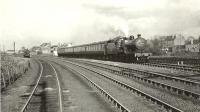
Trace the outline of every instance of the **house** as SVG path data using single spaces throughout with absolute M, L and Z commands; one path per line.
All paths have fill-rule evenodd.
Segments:
M 185 46 L 185 50 L 191 52 L 196 52 L 196 53 L 200 52 L 200 40 L 196 39 L 193 38 L 192 40 L 191 38 Z
M 45 54 L 50 54 L 51 52 L 51 43 L 44 43 L 40 45 L 42 53 Z
M 58 56 L 58 55 L 57 51 L 58 47 L 57 45 L 53 45 L 52 47 L 51 45 L 51 53 L 53 53 L 53 56 Z
M 175 34 L 174 45 L 175 46 L 180 46 L 185 45 L 185 41 L 186 41 L 183 35 L 179 34 L 177 34 L 176 36 Z
M 183 51 L 185 48 L 184 49 L 185 45 L 184 47 L 185 43 L 185 39 L 184 36 L 180 34 L 175 34 L 177 35 L 162 36 L 160 36 L 161 40 L 161 42 L 162 50 L 166 51 L 168 54 L 169 52 L 171 53 L 180 52 L 178 51 Z
M 161 37 L 161 42 L 162 50 L 169 52 L 172 52 L 172 47 L 173 49 L 174 45 L 175 36 L 171 35 L 172 36 L 161 36 L 160 39 Z
M 35 46 L 31 48 L 31 53 L 35 54 L 35 55 L 43 53 L 42 52 L 41 47 L 39 46 Z

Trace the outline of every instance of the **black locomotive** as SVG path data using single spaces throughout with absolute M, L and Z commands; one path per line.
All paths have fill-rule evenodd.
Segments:
M 134 62 L 139 60 L 140 58 L 135 55 L 136 52 L 140 52 L 145 48 L 146 44 L 146 40 L 144 38 L 143 39 L 139 33 L 136 39 L 134 36 L 126 37 L 119 36 L 107 41 L 96 42 L 94 43 L 76 46 L 70 47 L 62 47 L 58 48 L 58 56 L 66 57 L 85 58 L 90 58 L 108 60 L 117 61 Z
M 27 49 L 26 48 L 23 52 L 23 56 L 26 58 L 30 58 L 30 51 Z

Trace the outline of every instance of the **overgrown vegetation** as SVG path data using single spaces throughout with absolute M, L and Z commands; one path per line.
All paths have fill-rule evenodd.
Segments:
M 22 59 L 24 58 L 14 57 L 13 55 L 9 55 L 5 53 L 2 53 L 1 55 L 0 53 L 1 57 L 1 89 L 7 88 L 6 87 L 10 84 L 11 84 L 18 78 L 28 70 L 30 64 L 28 60 Z

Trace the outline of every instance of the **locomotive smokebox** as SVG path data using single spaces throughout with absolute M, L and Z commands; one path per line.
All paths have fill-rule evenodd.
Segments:
M 129 39 L 125 40 L 125 45 L 124 43 L 125 47 L 124 50 L 125 48 L 125 53 L 128 54 L 133 53 L 138 50 L 144 50 L 146 45 L 146 40 L 143 38 L 142 38 L 140 34 L 136 35 L 139 36 L 135 39 L 134 40 L 134 36 L 130 36 Z
M 139 35 L 138 38 L 135 39 L 135 45 L 138 50 L 144 50 L 146 45 L 146 40 Z

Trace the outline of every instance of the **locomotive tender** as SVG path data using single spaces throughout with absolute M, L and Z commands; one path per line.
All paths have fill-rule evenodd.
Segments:
M 66 57 L 81 58 L 90 58 L 107 60 L 118 61 L 130 62 L 134 62 L 139 59 L 135 55 L 136 52 L 140 52 L 145 48 L 146 44 L 146 40 L 144 38 L 143 39 L 139 33 L 138 36 L 135 40 L 134 37 L 135 36 L 125 37 L 119 36 L 110 40 L 106 41 L 95 42 L 95 43 L 81 45 L 69 47 L 62 47 L 58 48 L 58 56 Z

